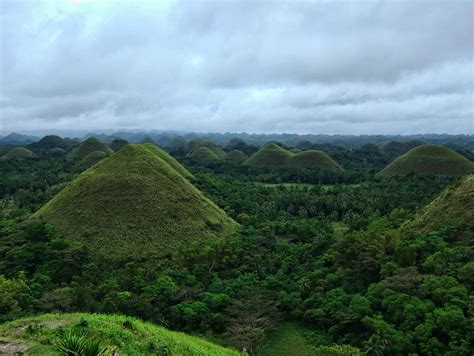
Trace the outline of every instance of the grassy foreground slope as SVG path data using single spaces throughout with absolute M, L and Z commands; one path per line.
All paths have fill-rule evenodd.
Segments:
M 422 145 L 414 148 L 405 154 L 396 159 L 380 172 L 378 176 L 388 176 L 403 175 L 413 173 L 420 175 L 433 175 L 460 176 L 474 171 L 474 163 L 464 157 L 451 149 L 442 146 L 434 145 Z
M 455 185 L 453 185 L 445 190 L 431 203 L 420 212 L 412 225 L 420 228 L 424 231 L 436 230 L 448 226 L 456 229 L 459 237 L 464 236 L 468 236 L 474 243 L 474 174 L 471 174 L 459 180 Z
M 287 150 L 274 143 L 268 143 L 243 163 L 246 165 L 258 168 L 278 168 L 286 165 L 287 161 L 293 154 Z
M 184 243 L 203 242 L 223 237 L 234 231 L 237 225 L 226 213 L 208 199 L 183 176 L 149 147 L 140 145 L 127 145 L 115 154 L 104 159 L 80 175 L 31 217 L 46 220 L 67 238 L 84 242 L 93 249 L 115 257 L 142 256 L 152 253 L 173 253 L 176 247 Z
M 101 345 L 109 347 L 120 355 L 240 355 L 236 351 L 216 345 L 202 339 L 177 332 L 173 332 L 161 327 L 129 317 L 122 316 L 79 313 L 71 314 L 47 314 L 29 318 L 19 319 L 0 326 L 0 353 L 10 354 L 45 355 L 57 355 L 54 344 L 60 340 L 62 336 L 70 332 L 81 333 L 87 332 L 85 338 L 100 341 Z
M 316 150 L 309 150 L 301 152 L 295 154 L 288 159 L 287 165 L 290 167 L 298 168 L 317 169 L 325 171 L 342 172 L 343 168 L 328 155 L 324 152 Z

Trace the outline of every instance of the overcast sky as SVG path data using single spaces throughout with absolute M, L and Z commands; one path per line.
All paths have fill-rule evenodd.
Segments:
M 62 129 L 166 129 L 223 132 L 270 132 L 348 134 L 474 133 L 474 43 L 474 1 L 319 1 L 315 2 L 251 1 L 111 1 L 89 0 L 40 1 L 0 0 L 1 6 L 1 130 Z

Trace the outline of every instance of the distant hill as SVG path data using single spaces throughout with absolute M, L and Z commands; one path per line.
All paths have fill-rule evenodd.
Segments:
M 444 191 L 431 203 L 422 210 L 411 224 L 412 225 L 426 232 L 440 229 L 446 227 L 451 227 L 455 229 L 458 237 L 467 237 L 471 243 L 474 243 L 474 174 L 471 174 L 459 180 L 459 181 L 455 184 Z
M 33 158 L 35 157 L 35 154 L 31 151 L 23 147 L 17 147 L 7 152 L 4 156 L 3 154 L 3 159 L 12 160 L 21 160 Z
M 224 157 L 225 160 L 235 162 L 243 162 L 246 158 L 245 154 L 241 151 L 237 150 L 233 150 L 231 151 L 226 153 Z
M 66 141 L 60 137 L 55 135 L 47 135 L 42 138 L 37 142 L 34 143 L 29 146 L 36 149 L 45 149 L 60 148 L 65 149 L 68 145 Z
M 292 156 L 292 153 L 285 149 L 275 143 L 268 143 L 243 163 L 246 165 L 258 168 L 278 168 L 286 165 L 287 160 Z
M 407 152 L 411 149 L 424 144 L 424 142 L 419 140 L 413 140 L 409 141 L 400 142 L 396 141 L 392 141 L 382 144 L 380 148 L 383 153 L 392 158 L 397 157 Z
M 82 159 L 92 152 L 101 151 L 107 154 L 111 154 L 113 152 L 110 148 L 95 137 L 90 137 L 84 141 L 68 155 L 68 159 L 74 160 L 78 160 Z
M 413 173 L 420 175 L 433 175 L 460 176 L 474 171 L 474 163 L 452 150 L 443 146 L 433 145 L 422 145 L 414 148 L 405 154 L 396 159 L 380 172 L 378 176 L 386 176 L 403 175 Z
M 224 158 L 225 152 L 225 151 L 217 145 L 211 141 L 207 140 L 199 139 L 194 139 L 188 143 L 188 149 L 191 153 L 201 147 L 206 147 L 220 159 Z
M 181 244 L 201 243 L 225 237 L 232 232 L 238 225 L 188 181 L 179 171 L 187 172 L 178 162 L 158 148 L 151 145 L 142 145 L 130 144 L 111 156 L 104 159 L 81 174 L 44 206 L 33 215 L 33 219 L 43 219 L 49 222 L 67 238 L 84 242 L 94 250 L 113 257 L 123 258 L 153 254 L 172 253 Z
M 27 145 L 36 141 L 38 139 L 32 136 L 24 135 L 16 133 L 13 132 L 4 137 L 0 140 L 0 144 L 7 145 Z
M 180 136 L 174 136 L 169 142 L 166 147 L 170 152 L 172 152 L 180 150 L 184 150 L 187 148 L 188 144 L 187 140 L 184 137 Z
M 220 356 L 233 355 L 237 356 L 241 354 L 230 349 L 219 346 L 203 339 L 178 332 L 174 332 L 153 324 L 144 322 L 134 318 L 125 316 L 78 313 L 64 314 L 45 314 L 33 317 L 19 319 L 0 325 L 0 353 L 11 355 L 23 354 L 34 355 L 54 355 L 59 354 L 54 345 L 59 343 L 62 339 L 61 335 L 84 335 L 86 341 L 95 341 L 108 350 L 110 355 L 200 355 Z
M 125 140 L 120 138 L 115 138 L 110 144 L 109 146 L 112 151 L 116 152 L 128 144 L 128 141 Z
M 198 148 L 194 150 L 187 155 L 187 157 L 196 162 L 199 163 L 203 164 L 218 160 L 219 160 L 219 157 L 212 151 L 209 148 L 205 147 L 198 147 Z
M 143 138 L 140 142 L 142 144 L 150 144 L 157 145 L 156 141 L 151 138 L 152 137 L 147 136 Z
M 316 150 L 308 150 L 298 153 L 297 153 L 290 157 L 287 162 L 287 166 L 297 168 L 316 169 L 324 171 L 341 172 L 343 171 L 343 168 L 337 163 L 328 155 L 324 152 Z

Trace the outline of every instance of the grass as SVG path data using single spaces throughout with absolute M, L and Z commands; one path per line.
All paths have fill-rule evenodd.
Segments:
M 242 151 L 238 150 L 233 150 L 229 152 L 224 156 L 225 161 L 226 160 L 229 161 L 238 162 L 242 162 L 244 161 L 246 157 L 244 153 Z
M 110 147 L 112 151 L 116 152 L 128 144 L 128 141 L 124 140 L 125 139 L 116 138 L 110 143 L 109 147 Z
M 152 144 L 143 144 L 142 146 L 150 152 L 157 156 L 159 158 L 164 161 L 176 171 L 184 177 L 187 178 L 194 178 L 192 174 L 184 167 L 177 161 L 171 156 L 163 150 L 157 146 Z
M 342 172 L 343 168 L 337 163 L 328 155 L 324 152 L 316 150 L 309 150 L 294 154 L 288 160 L 287 165 L 290 167 L 299 168 L 314 169 L 318 169 L 323 171 Z
M 264 346 L 259 350 L 258 355 L 267 356 L 307 356 L 314 355 L 316 347 L 310 344 L 305 335 L 305 328 L 300 324 L 296 322 L 287 321 L 279 324 L 277 328 L 269 333 L 266 339 Z
M 188 143 L 188 149 L 192 152 L 198 149 L 199 148 L 204 147 L 208 149 L 215 155 L 220 159 L 222 159 L 225 155 L 225 151 L 224 151 L 217 145 L 211 141 L 207 140 L 198 139 L 194 139 Z
M 391 163 L 378 174 L 380 177 L 388 176 L 403 175 L 411 173 L 419 175 L 433 175 L 456 176 L 461 176 L 467 173 L 474 171 L 474 163 L 464 157 L 451 149 L 442 146 L 434 145 L 422 145 L 414 148 Z
M 446 189 L 431 203 L 420 212 L 412 224 L 422 230 L 427 232 L 440 229 L 448 226 L 454 228 L 460 233 L 456 234 L 458 238 L 465 236 L 472 239 L 474 235 L 474 174 L 470 174 L 460 180 L 452 186 Z
M 188 156 L 188 157 L 197 162 L 202 163 L 206 163 L 214 161 L 219 159 L 219 157 L 207 147 L 198 147 L 198 148 L 192 151 Z
M 238 225 L 222 210 L 207 198 L 173 167 L 180 164 L 158 148 L 152 148 L 147 145 L 134 145 L 130 144 L 111 156 L 104 159 L 80 175 L 37 212 L 33 215 L 32 219 L 43 219 L 49 222 L 65 237 L 85 243 L 92 249 L 114 257 L 142 256 L 150 254 L 172 253 L 182 244 L 200 243 L 225 237 L 236 229 Z
M 82 158 L 80 162 L 80 166 L 84 169 L 89 168 L 109 155 L 105 152 L 101 151 L 95 151 Z
M 287 150 L 274 143 L 269 143 L 262 148 L 244 162 L 244 164 L 250 166 L 258 168 L 279 168 L 286 165 L 287 161 L 293 154 Z
M 31 151 L 23 147 L 17 147 L 6 153 L 3 157 L 4 159 L 13 160 L 20 160 L 34 158 L 35 154 Z
M 148 354 L 165 355 L 240 355 L 236 351 L 216 345 L 202 339 L 178 332 L 173 332 L 161 327 L 126 316 L 78 313 L 70 314 L 47 314 L 34 317 L 20 319 L 0 325 L 0 349 L 8 354 L 12 354 L 16 351 L 21 351 L 27 354 L 44 355 L 58 355 L 58 346 L 67 348 L 76 347 L 81 348 L 81 342 L 78 338 L 83 337 L 82 344 L 86 341 L 94 346 L 108 347 L 121 355 L 144 355 Z
M 82 159 L 91 153 L 98 151 L 104 152 L 108 154 L 112 154 L 113 152 L 109 147 L 94 137 L 91 137 L 84 141 L 68 155 L 68 159 L 73 160 L 78 160 Z

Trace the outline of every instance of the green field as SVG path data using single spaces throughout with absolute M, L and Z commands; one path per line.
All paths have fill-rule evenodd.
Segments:
M 264 346 L 258 351 L 258 355 L 265 356 L 307 356 L 314 355 L 316 347 L 310 344 L 305 335 L 306 328 L 297 322 L 286 321 L 279 324 L 276 329 L 270 332 L 267 337 Z

